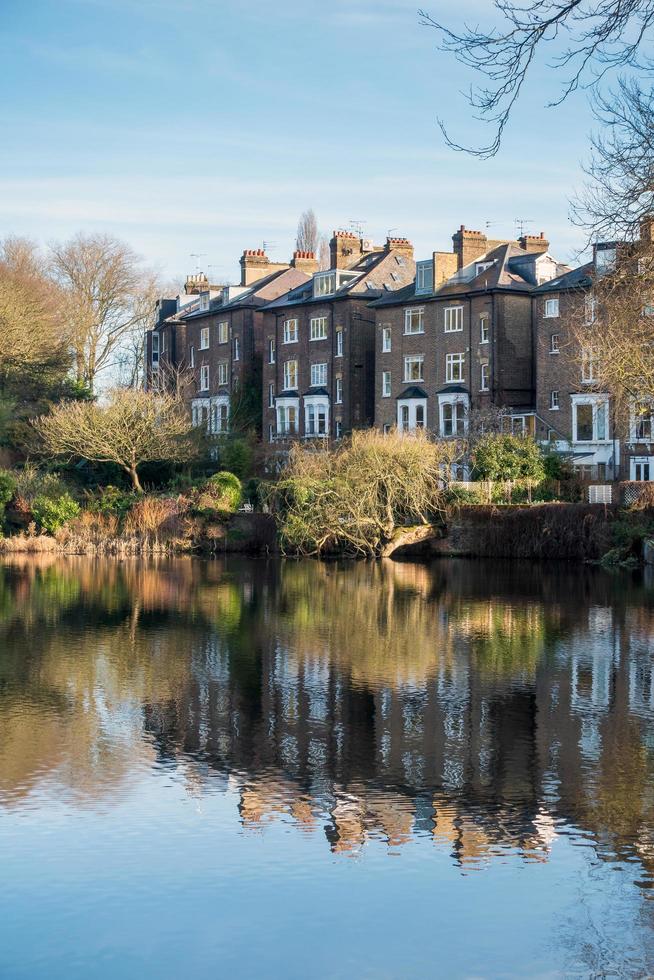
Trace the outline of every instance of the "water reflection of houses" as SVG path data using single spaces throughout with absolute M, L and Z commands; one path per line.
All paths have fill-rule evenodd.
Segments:
M 309 832 L 323 831 L 334 852 L 355 853 L 370 839 L 399 849 L 417 835 L 428 836 L 463 867 L 475 867 L 508 850 L 530 860 L 545 860 L 562 822 L 581 825 L 613 851 L 651 863 L 653 818 L 651 607 L 642 593 L 617 592 L 611 578 L 591 569 L 544 571 L 511 565 L 489 573 L 488 565 L 445 563 L 432 567 L 386 563 L 340 567 L 310 563 L 203 565 L 184 562 L 141 570 L 114 565 L 100 588 L 86 565 L 62 579 L 10 577 L 9 588 L 19 589 L 24 604 L 9 603 L 2 630 L 22 630 L 30 640 L 30 657 L 16 666 L 10 683 L 35 703 L 44 733 L 54 724 L 77 740 L 76 759 L 96 758 L 87 780 L 124 772 L 128 756 L 179 767 L 192 794 L 231 788 L 237 792 L 242 823 L 251 833 L 279 818 Z M 117 760 L 96 754 L 110 727 L 127 715 L 135 722 Z M 26 750 L 24 772 L 9 771 L 0 752 L 0 787 L 36 779 L 50 766 L 46 754 L 28 763 Z M 95 646 L 82 628 L 91 618 L 95 623 Z M 28 730 L 14 731 L 14 740 L 30 746 Z M 77 658 L 65 654 L 83 634 Z M 45 619 L 57 629 L 35 629 Z

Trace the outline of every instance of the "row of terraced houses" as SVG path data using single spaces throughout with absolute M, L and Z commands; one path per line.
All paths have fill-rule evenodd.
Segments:
M 569 343 L 572 319 L 592 307 L 593 280 L 616 262 L 617 243 L 596 244 L 591 262 L 573 269 L 555 260 L 544 234 L 495 241 L 462 225 L 452 236 L 452 248 L 417 262 L 408 239 L 388 237 L 382 246 L 347 231 L 335 231 L 330 243 L 330 269 L 320 271 L 313 253 L 295 251 L 290 263 L 273 263 L 262 249 L 243 251 L 240 285 L 212 285 L 202 273 L 188 278 L 183 295 L 159 300 L 146 340 L 147 384 L 166 366 L 191 373 L 190 411 L 194 422 L 217 434 L 239 426 L 239 415 L 261 398 L 260 435 L 273 452 L 283 452 L 291 440 L 339 439 L 354 429 L 371 427 L 408 433 L 424 427 L 443 438 L 464 436 L 473 417 L 497 410 L 510 431 L 531 435 L 569 457 L 580 476 L 595 480 L 654 480 L 654 439 L 651 414 L 638 405 L 620 415 L 608 394 L 598 389 L 591 358 L 584 361 Z M 645 220 L 640 237 L 654 242 L 654 221 Z

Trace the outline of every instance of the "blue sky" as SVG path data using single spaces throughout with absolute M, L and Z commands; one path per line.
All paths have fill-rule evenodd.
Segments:
M 485 138 L 459 93 L 470 80 L 451 58 L 436 51 L 433 31 L 419 25 L 416 0 L 314 0 L 240 3 L 223 0 L 21 0 L 3 0 L 3 58 L 0 66 L 2 139 L 0 151 L 0 234 L 22 234 L 45 242 L 81 231 L 102 230 L 125 239 L 169 280 L 195 270 L 194 253 L 205 253 L 198 263 L 216 280 L 236 279 L 241 249 L 272 241 L 271 256 L 288 258 L 300 211 L 313 206 L 325 232 L 363 219 L 366 234 L 379 240 L 391 229 L 414 240 L 418 258 L 450 245 L 450 235 L 462 223 L 502 237 L 515 233 L 515 218 L 529 219 L 529 232 L 545 231 L 558 258 L 571 260 L 582 237 L 568 222 L 568 197 L 581 180 L 580 166 L 591 124 L 583 94 L 552 110 L 544 107 L 558 92 L 551 70 L 538 65 L 510 126 L 500 155 L 488 162 L 452 152 L 443 142 L 435 117 L 444 115 L 461 141 Z M 454 24 L 488 18 L 490 0 L 423 0 L 427 11 Z

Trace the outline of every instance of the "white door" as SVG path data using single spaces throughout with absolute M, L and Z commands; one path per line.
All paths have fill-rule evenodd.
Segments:
M 630 463 L 630 479 L 633 481 L 649 481 L 654 479 L 654 457 L 632 457 Z

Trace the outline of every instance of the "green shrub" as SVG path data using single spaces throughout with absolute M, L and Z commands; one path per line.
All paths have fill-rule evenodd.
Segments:
M 58 530 L 68 521 L 78 516 L 80 512 L 80 508 L 78 504 L 67 492 L 55 498 L 40 495 L 34 498 L 31 505 L 32 513 L 40 528 L 50 534 L 54 534 Z
M 30 504 L 38 497 L 45 497 L 54 500 L 68 493 L 68 487 L 59 474 L 40 470 L 32 464 L 27 463 L 22 470 L 15 471 L 15 491 L 17 495 L 23 498 Z
M 133 492 L 128 492 L 112 485 L 108 485 L 100 491 L 98 495 L 93 499 L 89 508 L 93 512 L 105 515 L 117 516 L 118 518 L 123 519 L 129 511 L 135 501 L 135 496 Z
M 243 486 L 243 495 L 245 500 L 255 508 L 259 507 L 261 503 L 261 480 L 257 478 L 252 478 Z
M 521 481 L 533 484 L 541 482 L 545 475 L 542 451 L 536 442 L 531 438 L 508 435 L 489 435 L 481 438 L 472 452 L 475 478 L 500 482 Z
M 253 467 L 253 450 L 249 441 L 243 438 L 228 437 L 221 442 L 219 451 L 220 457 L 221 472 L 228 471 L 242 480 L 251 474 Z
M 221 471 L 208 479 L 201 489 L 201 497 L 210 498 L 215 509 L 235 512 L 241 504 L 243 493 L 240 479 L 232 472 Z

